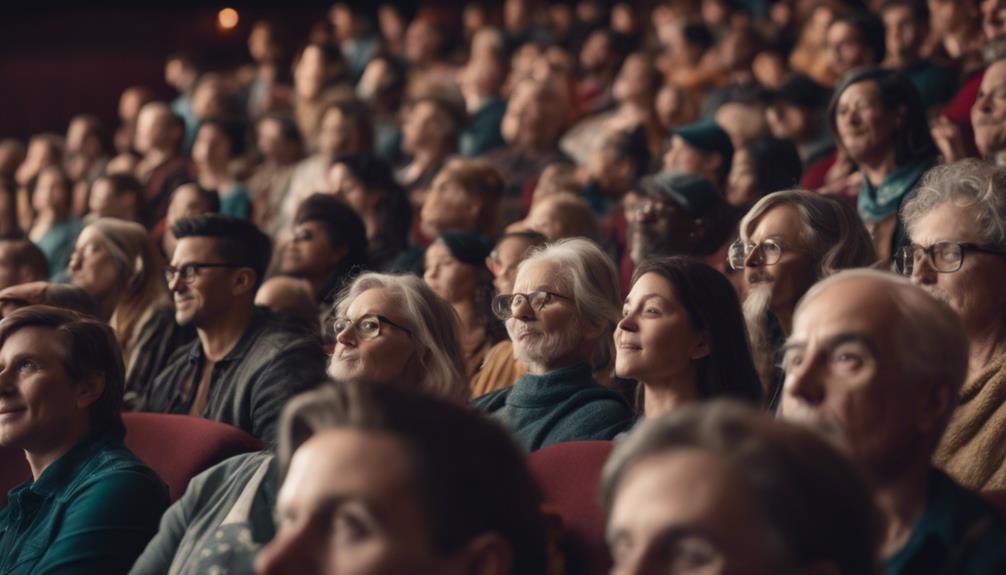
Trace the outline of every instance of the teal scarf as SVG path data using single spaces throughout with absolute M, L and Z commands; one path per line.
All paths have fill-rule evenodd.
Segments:
M 933 165 L 933 159 L 927 159 L 916 163 L 912 163 L 897 167 L 884 178 L 879 187 L 875 188 L 867 177 L 863 174 L 863 186 L 858 198 L 858 211 L 862 219 L 868 223 L 878 222 L 897 212 L 903 199 L 914 186 L 924 172 Z

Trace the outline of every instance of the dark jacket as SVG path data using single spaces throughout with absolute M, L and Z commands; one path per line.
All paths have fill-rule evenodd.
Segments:
M 326 360 L 319 338 L 305 335 L 291 328 L 265 308 L 256 307 L 250 325 L 232 350 L 214 365 L 203 417 L 237 426 L 270 444 L 275 444 L 279 414 L 289 398 L 314 386 L 324 377 Z M 189 381 L 199 382 L 204 362 L 202 344 L 198 338 L 190 344 L 178 349 L 151 385 L 139 408 L 144 411 L 189 414 L 198 386 L 193 382 L 184 398 L 181 393 Z

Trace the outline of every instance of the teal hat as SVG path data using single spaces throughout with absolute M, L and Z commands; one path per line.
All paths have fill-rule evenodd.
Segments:
M 716 152 L 722 154 L 724 166 L 729 169 L 734 152 L 734 148 L 729 136 L 725 130 L 713 120 L 709 119 L 685 125 L 674 130 L 673 134 L 681 137 L 691 146 L 704 152 Z

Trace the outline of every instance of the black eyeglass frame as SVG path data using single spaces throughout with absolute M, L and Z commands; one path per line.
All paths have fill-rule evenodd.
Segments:
M 901 275 L 912 276 L 915 264 L 915 253 L 917 249 L 926 256 L 932 269 L 938 273 L 954 273 L 960 270 L 963 265 L 965 255 L 969 252 L 985 253 L 1002 257 L 1006 257 L 1006 252 L 982 245 L 969 242 L 958 242 L 947 240 L 940 240 L 927 247 L 915 244 L 900 247 L 894 259 L 896 269 Z M 941 269 L 937 264 L 936 253 L 938 249 L 943 250 L 947 246 L 956 246 L 960 253 L 959 259 L 955 262 L 956 266 L 952 269 Z M 905 262 L 910 258 L 910 266 Z
M 414 334 L 410 329 L 380 314 L 366 314 L 353 321 L 347 317 L 336 317 L 332 322 L 332 329 L 336 336 L 351 327 L 360 339 L 369 340 L 376 338 L 381 334 L 381 330 L 380 325 L 387 324 L 402 331 L 411 338 Z M 368 319 L 376 319 L 378 323 L 378 328 L 372 335 L 367 335 L 360 329 L 359 324 Z M 343 321 L 348 323 L 341 328 L 337 325 Z
M 163 276 L 168 284 L 172 283 L 176 276 L 180 276 L 183 283 L 190 285 L 198 275 L 200 270 L 206 268 L 235 268 L 249 267 L 244 265 L 224 263 L 210 263 L 195 262 L 184 264 L 178 267 L 168 265 L 163 268 Z M 190 272 L 184 270 L 191 270 Z
M 500 320 L 505 321 L 513 316 L 513 308 L 516 298 L 522 297 L 536 313 L 540 312 L 550 302 L 553 297 L 558 297 L 572 302 L 572 298 L 558 293 L 545 290 L 537 290 L 532 292 L 526 293 L 499 294 L 494 297 L 492 303 L 492 311 Z M 533 304 L 535 300 L 541 302 L 537 305 Z

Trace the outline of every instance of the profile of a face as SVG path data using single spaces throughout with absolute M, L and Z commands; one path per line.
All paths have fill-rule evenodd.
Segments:
M 559 266 L 552 261 L 541 260 L 532 262 L 519 269 L 514 285 L 514 293 L 527 294 L 538 291 L 551 292 L 541 308 L 535 310 L 526 297 L 515 301 L 511 309 L 512 317 L 506 320 L 506 326 L 514 347 L 515 356 L 528 365 L 531 373 L 544 373 L 574 363 L 582 353 L 579 349 L 584 340 L 583 328 L 567 289 L 559 284 L 558 278 Z
M 415 383 L 421 376 L 418 365 L 419 353 L 413 337 L 402 328 L 408 324 L 401 314 L 402 304 L 387 288 L 375 287 L 362 292 L 339 314 L 341 319 L 350 320 L 346 328 L 336 333 L 336 344 L 328 370 L 329 375 L 337 380 L 356 381 L 401 385 Z M 379 326 L 377 334 L 365 333 L 360 323 L 367 317 Z

